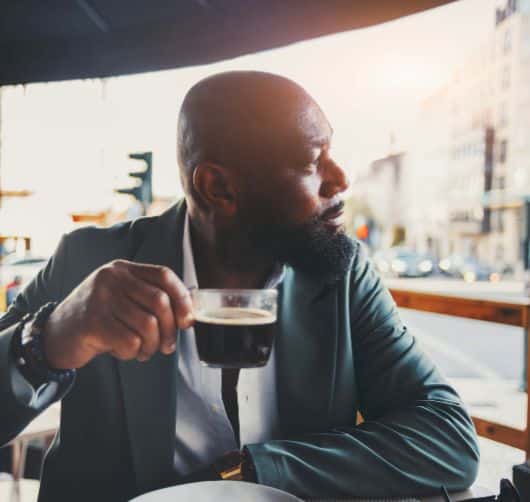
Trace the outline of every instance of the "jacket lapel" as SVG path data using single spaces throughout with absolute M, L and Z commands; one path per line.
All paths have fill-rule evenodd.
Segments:
M 344 281 L 330 285 L 317 278 L 311 278 L 288 268 L 280 293 L 279 316 L 279 331 L 276 344 L 278 402 L 281 426 L 284 434 L 297 434 L 329 428 L 350 423 L 355 414 L 354 407 L 355 393 L 351 391 L 354 385 L 353 362 L 349 324 L 346 318 L 348 310 L 344 288 L 349 281 L 349 273 Z M 348 392 L 343 392 L 343 382 L 346 375 L 348 380 L 347 385 Z
M 173 477 L 173 464 L 176 412 L 177 353 L 168 356 L 158 353 L 145 363 L 140 363 L 136 361 L 118 362 L 121 383 L 132 458 L 135 472 L 138 492 L 142 493 L 162 486 Z M 138 250 L 132 260 L 136 262 L 163 265 L 171 268 L 178 276 L 182 278 L 182 239 L 185 204 L 182 200 L 158 217 L 139 245 Z

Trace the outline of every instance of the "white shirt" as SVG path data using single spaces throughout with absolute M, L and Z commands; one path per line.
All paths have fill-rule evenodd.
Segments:
M 178 343 L 178 380 L 175 452 L 174 460 L 176 469 L 180 474 L 185 475 L 212 463 L 215 459 L 228 451 L 238 448 L 233 429 L 226 413 L 222 397 L 222 369 L 204 367 L 199 360 L 195 343 L 195 333 L 192 327 L 180 333 Z M 263 442 L 277 436 L 278 420 L 274 345 L 267 365 L 261 368 L 241 369 L 237 387 L 241 445 Z M 183 240 L 183 282 L 188 287 L 199 287 L 195 267 L 191 243 L 189 217 L 186 213 Z M 267 288 L 276 287 L 283 279 L 283 268 L 266 283 Z

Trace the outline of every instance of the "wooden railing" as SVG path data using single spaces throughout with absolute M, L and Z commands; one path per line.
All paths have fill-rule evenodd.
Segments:
M 520 327 L 524 329 L 526 338 L 530 335 L 530 301 L 512 302 L 498 301 L 486 299 L 474 299 L 420 292 L 410 291 L 390 288 L 390 292 L 399 307 L 422 311 L 480 320 Z M 527 399 L 526 427 L 522 430 L 478 417 L 472 416 L 478 435 L 526 451 L 526 459 L 530 459 L 530 430 L 529 426 L 530 408 L 530 399 Z M 525 343 L 526 353 L 526 368 L 530 368 L 530 352 L 528 348 L 528 343 Z M 530 390 L 530 371 L 526 371 L 526 388 Z

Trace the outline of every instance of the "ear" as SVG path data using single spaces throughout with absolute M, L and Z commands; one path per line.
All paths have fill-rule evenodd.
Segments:
M 207 162 L 197 165 L 193 174 L 193 188 L 206 205 L 209 208 L 226 216 L 232 216 L 236 211 L 236 196 L 235 188 L 231 174 L 226 168 L 212 163 Z

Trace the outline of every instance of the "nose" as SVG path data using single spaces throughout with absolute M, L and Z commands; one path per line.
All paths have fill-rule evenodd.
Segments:
M 346 191 L 348 188 L 350 183 L 347 175 L 344 169 L 333 160 L 329 159 L 323 171 L 322 182 L 320 189 L 320 196 L 326 198 L 331 198 L 339 193 Z

